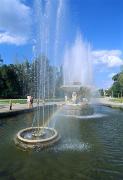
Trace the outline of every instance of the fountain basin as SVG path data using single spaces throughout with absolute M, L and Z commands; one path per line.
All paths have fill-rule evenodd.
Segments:
M 72 115 L 76 115 L 81 116 L 84 115 L 82 116 L 89 115 L 95 114 L 94 113 L 94 109 L 92 105 L 87 103 L 78 104 L 74 104 L 70 103 L 72 104 L 66 104 L 63 108 L 63 113 L 69 115 L 67 114 Z
M 40 150 L 50 146 L 57 142 L 60 138 L 60 137 L 56 130 L 52 128 L 44 127 L 31 127 L 27 128 L 20 130 L 17 134 L 14 139 L 14 141 L 16 145 L 24 150 L 32 149 L 36 149 Z M 43 131 L 43 134 L 41 134 L 38 136 L 33 136 L 33 133 L 38 130 L 39 131 Z

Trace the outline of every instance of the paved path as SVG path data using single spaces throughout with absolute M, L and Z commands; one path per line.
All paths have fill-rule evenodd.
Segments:
M 99 103 L 100 103 L 107 106 L 115 108 L 119 108 L 123 109 L 123 103 L 120 103 L 111 101 L 111 98 L 107 97 L 105 98 L 99 98 Z
M 0 117 L 11 116 L 16 115 L 21 113 L 33 111 L 37 106 L 37 105 L 38 104 L 34 103 L 33 108 L 28 108 L 27 104 L 21 104 L 17 103 L 12 105 L 12 110 L 9 110 L 9 104 L 0 104 Z M 98 103 L 100 104 L 114 108 L 118 108 L 123 109 L 123 103 L 114 102 L 110 101 L 110 98 L 97 98 L 93 101 L 98 104 Z M 64 103 L 62 102 L 48 102 L 44 104 L 47 106 L 48 105 L 61 105 Z M 41 104 L 40 102 L 40 106 L 43 106 L 42 102 Z
M 27 109 L 27 105 L 25 104 L 13 104 L 12 106 L 12 110 L 18 110 Z M 6 112 L 11 111 L 9 109 L 9 105 L 7 104 L 3 105 L 0 105 L 0 114 L 2 112 Z
M 37 104 L 35 103 L 33 104 L 33 108 L 28 108 L 27 104 L 21 104 L 17 103 L 12 105 L 12 110 L 9 110 L 9 104 L 0 104 L 0 117 L 2 117 L 14 115 L 22 113 L 27 112 L 33 111 L 37 106 Z M 48 102 L 44 104 L 47 106 L 50 105 L 60 105 L 63 103 L 61 102 Z M 44 105 L 42 103 L 41 102 L 39 105 L 40 107 Z

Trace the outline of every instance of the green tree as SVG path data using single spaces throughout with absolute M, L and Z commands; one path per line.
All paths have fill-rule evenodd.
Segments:
M 2 65 L 0 68 L 0 97 L 3 98 L 24 98 L 28 95 L 31 95 L 36 98 L 38 97 L 43 98 L 43 97 L 48 98 L 52 98 L 54 95 L 54 91 L 55 93 L 55 97 L 60 97 L 62 92 L 61 88 L 60 88 L 63 83 L 63 77 L 62 66 L 60 69 L 55 67 L 51 66 L 47 57 L 43 55 L 44 56 L 38 56 L 40 57 L 34 59 L 32 63 L 29 62 L 29 60 L 25 59 L 23 63 L 12 64 L 8 65 Z
M 109 88 L 109 93 L 112 97 L 113 94 L 113 97 L 121 97 L 123 93 L 123 72 L 121 72 L 117 74 L 112 77 L 112 78 L 114 81 L 114 82 L 110 89 Z
M 97 90 L 99 91 L 100 96 L 104 96 L 104 90 L 102 89 Z
M 4 66 L 0 67 L 0 77 L 1 81 L 0 86 L 1 84 L 0 88 L 1 86 L 0 91 L 0 95 L 1 97 L 10 98 L 14 98 L 19 97 L 19 90 L 20 86 L 19 85 L 17 76 L 16 71 L 14 65 L 10 64 L 11 65 L 6 66 L 8 65 L 2 65 Z

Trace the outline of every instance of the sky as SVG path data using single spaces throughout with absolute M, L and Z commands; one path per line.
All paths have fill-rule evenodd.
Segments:
M 62 34 L 62 41 L 60 49 L 61 49 L 61 53 L 59 53 L 59 64 L 62 63 L 60 59 L 63 55 L 64 51 L 63 44 L 72 44 L 75 40 L 76 34 L 78 30 L 82 35 L 85 40 L 91 44 L 92 54 L 93 69 L 94 77 L 94 81 L 95 85 L 99 88 L 108 88 L 112 83 L 112 76 L 120 71 L 121 65 L 123 65 L 123 10 L 123 0 L 63 0 L 66 7 L 66 13 L 64 19 L 64 26 L 61 22 L 61 29 L 62 33 L 59 36 Z M 33 59 L 33 53 L 34 37 L 36 32 L 34 32 L 34 0 L 0 0 L 0 7 L 2 7 L 0 11 L 0 53 L 6 64 L 15 63 L 18 61 L 22 62 L 24 58 Z M 51 0 L 52 4 L 58 0 Z M 52 54 L 50 52 L 50 57 L 52 57 Z

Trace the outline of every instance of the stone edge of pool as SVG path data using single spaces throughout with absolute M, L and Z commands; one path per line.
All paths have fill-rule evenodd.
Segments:
M 117 109 L 123 110 L 123 103 L 119 103 L 110 101 L 110 99 L 108 98 L 102 98 L 104 99 L 100 98 L 99 104 L 105 106 L 112 108 Z
M 38 107 L 36 106 L 37 107 L 29 108 L 16 109 L 10 110 L 5 110 L 4 112 L 4 110 L 0 112 L 0 118 L 8 117 L 18 115 L 24 113 L 32 112 L 36 110 Z M 57 106 L 59 105 L 56 103 L 54 104 L 47 104 L 44 106 L 54 106 L 52 105 Z M 42 108 L 43 106 L 44 105 L 40 105 L 39 108 Z
M 123 105 L 111 104 L 107 104 L 103 103 L 100 105 L 106 106 L 111 108 L 123 110 Z
M 0 112 L 0 118 L 4 117 L 8 117 L 18 115 L 22 113 L 26 113 L 31 112 L 37 109 L 37 106 L 36 106 L 32 108 L 27 108 L 25 107 L 21 109 L 6 110 L 4 112 L 4 110 Z M 123 104 L 116 103 L 112 102 L 114 103 L 108 101 L 102 102 L 101 101 L 98 103 L 97 104 L 104 106 L 106 106 L 112 108 L 123 110 Z M 55 102 L 57 103 L 47 104 L 45 106 L 54 106 L 52 105 L 58 106 L 64 103 L 62 102 L 63 103 L 59 103 Z M 41 108 L 43 107 L 43 105 L 38 106 Z
M 19 110 L 21 109 L 17 110 L 9 110 L 4 112 L 0 112 L 0 117 L 7 117 L 17 115 L 23 113 L 31 112 L 35 110 L 35 108 L 30 108 L 32 109 L 23 109 Z

